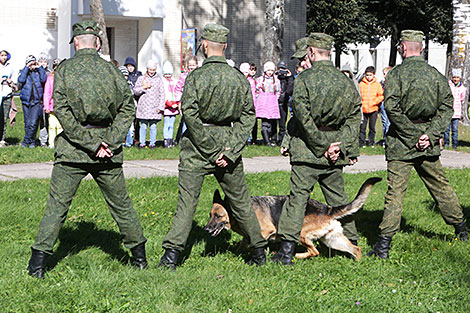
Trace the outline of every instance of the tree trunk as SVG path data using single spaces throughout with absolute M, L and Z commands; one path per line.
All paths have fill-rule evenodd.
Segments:
M 98 23 L 99 33 L 101 40 L 101 51 L 103 55 L 109 59 L 110 55 L 109 45 L 107 35 L 103 9 L 102 0 L 90 0 L 90 6 L 91 18 Z
M 335 46 L 335 66 L 338 68 L 342 67 L 341 66 L 341 55 L 342 51 L 341 50 L 340 45 L 335 43 L 334 48 Z
M 284 4 L 284 0 L 265 0 L 266 9 L 265 20 L 265 42 L 264 57 L 264 62 L 271 61 L 276 63 L 282 58 L 283 48 L 284 21 L 285 15 Z
M 449 70 L 449 75 L 452 71 L 452 69 L 462 69 L 462 82 L 466 87 L 470 86 L 470 72 L 469 68 L 470 64 L 470 36 L 469 32 L 470 26 L 470 0 L 452 0 L 453 10 L 453 28 L 452 51 L 452 55 Z M 462 104 L 462 117 L 459 122 L 466 126 L 470 126 L 470 121 L 468 115 L 468 98 L 467 96 Z
M 396 65 L 397 51 L 397 44 L 399 41 L 399 31 L 395 24 L 392 28 L 392 32 L 390 48 L 389 65 L 390 66 L 394 66 Z

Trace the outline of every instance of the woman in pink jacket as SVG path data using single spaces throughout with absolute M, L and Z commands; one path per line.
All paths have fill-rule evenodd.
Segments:
M 462 108 L 462 104 L 465 98 L 466 94 L 466 89 L 463 85 L 461 81 L 462 71 L 461 69 L 452 69 L 452 79 L 448 81 L 454 98 L 453 107 L 454 113 L 451 120 L 450 124 L 447 128 L 444 134 L 444 141 L 443 143 L 445 148 L 449 148 L 450 138 L 450 131 L 452 131 L 452 145 L 453 149 L 457 149 L 458 145 L 458 124 L 461 117 Z
M 55 117 L 53 109 L 53 99 L 52 99 L 54 79 L 54 74 L 55 70 L 60 63 L 60 59 L 55 58 L 52 62 L 53 71 L 48 77 L 45 84 L 44 88 L 43 103 L 44 111 L 48 116 L 48 143 L 50 148 L 54 148 L 54 141 L 57 135 L 61 133 L 63 129 L 62 129 L 61 125 L 56 117 Z
M 172 78 L 173 72 L 173 66 L 169 61 L 165 61 L 163 65 L 163 79 L 165 90 L 165 99 L 164 122 L 163 134 L 164 140 L 164 148 L 170 148 L 174 146 L 173 141 L 174 125 L 176 117 L 179 113 L 179 101 L 175 101 L 175 94 L 176 80 Z
M 266 62 L 264 65 L 264 74 L 256 79 L 257 100 L 255 109 L 256 111 L 256 117 L 262 119 L 262 134 L 264 143 L 273 147 L 276 145 L 276 138 L 272 138 L 275 133 L 277 122 L 280 117 L 278 99 L 281 93 L 281 88 L 279 80 L 274 73 L 275 71 L 275 66 L 273 62 Z
M 146 138 L 147 128 L 149 128 L 149 138 L 150 136 L 149 148 L 155 148 L 157 132 L 157 122 L 161 120 L 164 111 L 165 101 L 165 93 L 163 80 L 157 73 L 157 62 L 151 59 L 147 64 L 147 72 L 138 78 L 135 86 L 133 90 L 135 95 L 140 97 L 137 104 L 136 118 L 140 121 L 139 140 L 139 148 L 144 148 L 146 145 Z

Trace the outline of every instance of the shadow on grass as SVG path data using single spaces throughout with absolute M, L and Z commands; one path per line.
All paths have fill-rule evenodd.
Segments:
M 183 251 L 180 259 L 180 263 L 182 263 L 188 258 L 191 253 L 193 246 L 201 242 L 205 243 L 205 247 L 202 256 L 207 256 L 212 257 L 220 253 L 226 253 L 227 251 L 231 251 L 231 247 L 228 241 L 230 240 L 231 236 L 227 231 L 222 231 L 217 237 L 213 237 L 193 220 L 192 226 L 185 249 Z
M 130 258 L 127 252 L 121 247 L 121 235 L 114 231 L 105 230 L 97 228 L 95 224 L 91 222 L 78 222 L 78 227 L 75 228 L 63 227 L 59 235 L 60 242 L 57 249 L 49 259 L 47 268 L 48 270 L 52 269 L 63 259 L 68 256 L 78 254 L 80 251 L 88 249 L 90 247 L 96 247 L 122 263 L 127 264 Z

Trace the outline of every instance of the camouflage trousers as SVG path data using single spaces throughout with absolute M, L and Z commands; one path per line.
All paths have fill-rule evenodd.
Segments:
M 284 204 L 278 227 L 278 235 L 282 240 L 298 242 L 305 214 L 307 202 L 316 182 L 318 182 L 328 205 L 337 206 L 348 203 L 348 197 L 344 190 L 344 183 L 342 173 L 342 167 L 321 167 L 297 163 L 291 165 L 290 193 L 290 197 Z M 341 220 L 345 236 L 351 240 L 358 240 L 359 236 L 357 232 L 353 216 L 349 216 Z
M 456 195 L 448 180 L 445 176 L 439 157 L 425 157 L 404 161 L 395 160 L 387 162 L 387 181 L 388 189 L 385 198 L 384 213 L 382 221 L 379 227 L 381 236 L 382 235 L 391 237 L 399 231 L 402 212 L 402 204 L 409 181 L 411 169 L 414 167 L 416 171 L 437 204 L 446 223 L 450 225 L 455 225 L 464 221 L 464 216 Z
M 177 206 L 173 222 L 171 228 L 163 241 L 162 246 L 165 249 L 171 249 L 182 251 L 186 245 L 191 229 L 194 216 L 205 175 L 213 174 L 219 183 L 227 198 L 233 211 L 233 215 L 248 240 L 248 248 L 257 248 L 267 246 L 267 241 L 262 237 L 258 220 L 251 205 L 250 195 L 247 186 L 241 158 L 233 164 L 230 164 L 227 169 L 218 167 L 211 170 L 203 169 L 197 170 L 193 169 L 189 170 L 179 169 L 178 182 L 178 199 Z
M 51 254 L 55 243 L 66 218 L 70 205 L 82 179 L 89 173 L 90 173 L 98 185 L 109 207 L 112 216 L 117 223 L 120 231 L 123 236 L 123 243 L 128 248 L 132 248 L 146 241 L 142 229 L 137 213 L 132 206 L 132 202 L 128 195 L 121 164 L 100 164 L 56 163 L 53 168 L 50 184 L 49 196 L 46 207 L 45 213 L 40 223 L 38 232 L 32 248 Z

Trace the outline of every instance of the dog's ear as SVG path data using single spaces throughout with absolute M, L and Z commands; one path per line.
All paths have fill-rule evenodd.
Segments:
M 221 197 L 219 190 L 217 190 L 219 189 L 215 190 L 213 198 L 213 203 L 223 204 L 224 202 L 222 198 Z

